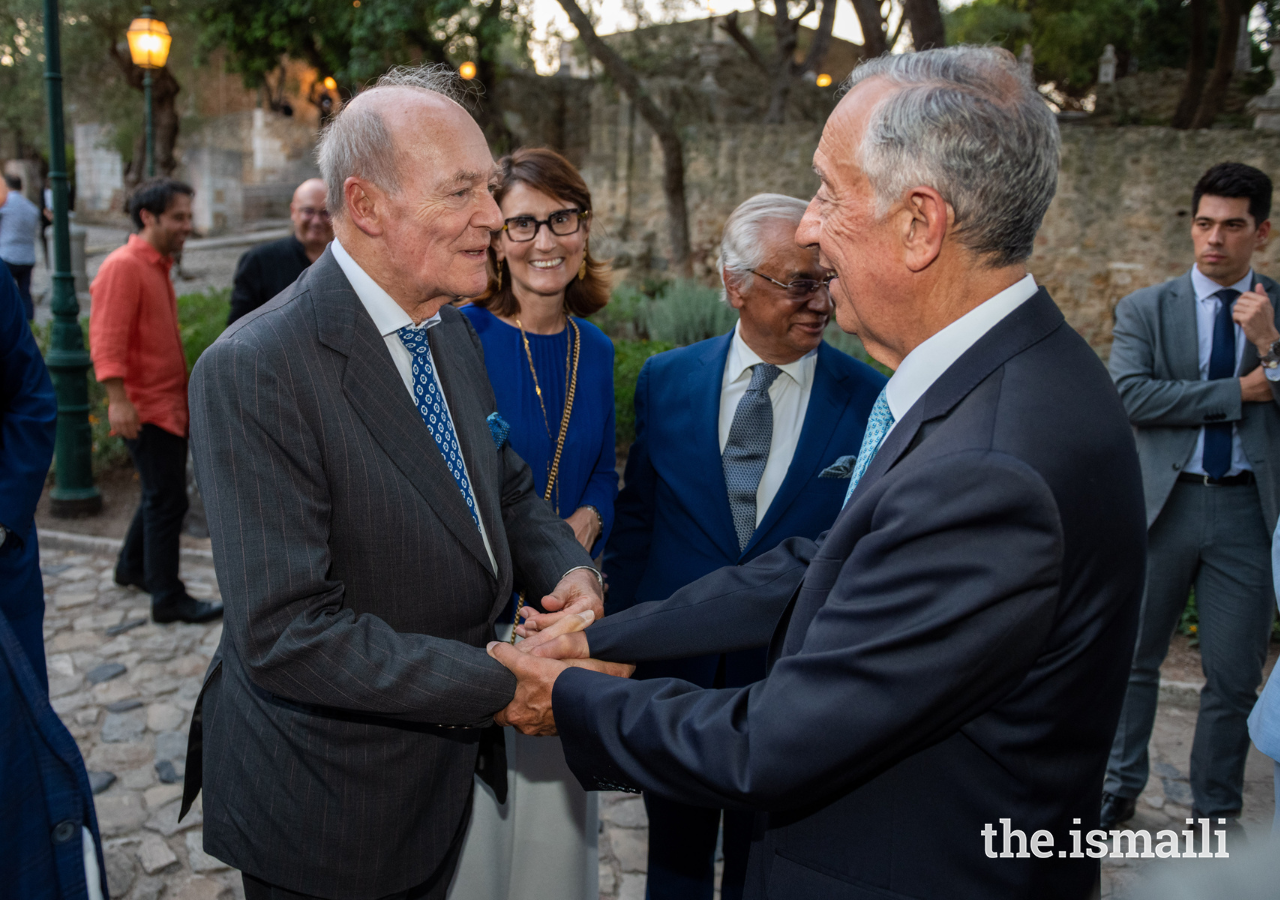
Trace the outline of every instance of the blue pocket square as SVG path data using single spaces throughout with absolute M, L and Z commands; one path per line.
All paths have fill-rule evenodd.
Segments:
M 819 473 L 819 478 L 847 479 L 851 477 L 857 460 L 857 455 L 851 455 L 841 456 L 834 462 Z
M 510 431 L 510 425 L 503 419 L 499 413 L 495 412 L 489 415 L 486 420 L 497 449 L 501 450 L 503 446 L 507 443 Z

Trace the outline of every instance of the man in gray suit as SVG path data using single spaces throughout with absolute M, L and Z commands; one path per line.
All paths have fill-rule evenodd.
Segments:
M 1192 751 L 1190 774 L 1195 816 L 1235 818 L 1241 814 L 1243 773 L 1249 740 L 1245 721 L 1255 701 L 1273 616 L 1269 547 L 1280 496 L 1274 453 L 1280 442 L 1280 336 L 1275 311 L 1280 302 L 1280 286 L 1252 271 L 1250 259 L 1268 238 L 1272 185 L 1266 174 L 1243 164 L 1225 163 L 1212 167 L 1194 187 L 1191 230 L 1196 262 L 1188 274 L 1123 298 L 1117 308 L 1110 368 L 1136 434 L 1147 509 L 1149 556 L 1141 620 L 1126 696 L 1104 783 L 1101 827 L 1107 829 L 1131 818 L 1148 778 L 1148 746 L 1157 704 L 1160 666 L 1191 589 L 1195 589 L 1202 661 L 1206 677 Z
M 294 285 L 232 326 L 199 361 L 191 382 L 192 444 L 226 610 L 225 630 L 193 720 L 185 805 L 204 782 L 204 849 L 243 872 L 246 898 L 443 898 L 468 820 L 481 731 L 512 698 L 516 679 L 483 650 L 514 583 L 549 610 L 602 610 L 600 579 L 569 527 L 536 495 L 528 467 L 507 444 L 475 332 L 447 301 L 483 291 L 490 232 L 503 224 L 491 193 L 494 165 L 480 128 L 447 94 L 453 76 L 428 69 L 394 71 L 343 109 L 323 135 L 318 153 L 337 239 Z

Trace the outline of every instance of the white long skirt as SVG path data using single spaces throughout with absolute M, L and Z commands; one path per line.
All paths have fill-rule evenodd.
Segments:
M 566 765 L 559 737 L 527 737 L 510 728 L 504 728 L 508 761 L 508 796 L 505 804 L 499 805 L 491 788 L 479 779 L 475 780 L 474 805 L 458 867 L 448 893 L 448 900 L 598 900 L 598 795 L 583 790 Z

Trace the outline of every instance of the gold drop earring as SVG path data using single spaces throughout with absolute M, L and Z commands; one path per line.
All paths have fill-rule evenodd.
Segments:
M 586 257 L 589 246 L 589 240 L 584 243 L 584 257 L 579 266 L 577 275 L 580 280 L 584 279 L 587 272 L 587 261 Z
M 500 292 L 502 288 L 503 280 L 503 260 L 497 260 L 497 286 L 495 289 L 495 293 Z

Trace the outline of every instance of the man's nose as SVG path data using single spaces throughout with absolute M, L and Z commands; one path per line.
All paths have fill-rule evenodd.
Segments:
M 816 246 L 819 242 L 820 232 L 820 223 L 817 211 L 816 196 L 810 203 L 796 231 L 795 240 L 796 244 L 802 247 Z
M 824 314 L 828 314 L 832 311 L 834 304 L 828 287 L 820 288 L 811 295 L 806 305 L 812 311 Z
M 473 221 L 476 226 L 485 228 L 491 232 L 495 232 L 501 229 L 504 224 L 500 208 L 492 195 L 486 192 L 481 202 L 481 207 Z

